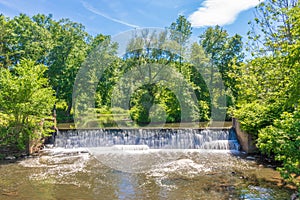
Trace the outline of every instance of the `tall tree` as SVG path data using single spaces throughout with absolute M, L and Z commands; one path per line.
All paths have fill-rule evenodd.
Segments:
M 182 63 L 182 66 L 185 66 L 185 70 L 186 74 L 179 72 L 179 64 L 176 58 L 177 54 L 176 53 L 177 49 L 172 49 L 178 47 L 177 42 L 168 37 L 167 32 L 163 31 L 159 33 L 151 30 L 145 30 L 136 33 L 136 37 L 134 37 L 127 47 L 127 53 L 125 57 L 126 68 L 125 73 L 127 79 L 120 79 L 123 84 L 119 87 L 127 86 L 130 90 L 123 93 L 133 93 L 131 100 L 126 99 L 125 103 L 130 101 L 130 109 L 132 118 L 141 123 L 150 123 L 151 112 L 163 114 L 160 109 L 153 111 L 152 108 L 162 108 L 166 115 L 167 122 L 178 122 L 182 120 L 181 117 L 185 116 L 185 120 L 194 120 L 197 118 L 195 113 L 197 109 L 197 103 L 191 100 L 192 86 L 186 86 L 187 82 L 191 83 L 187 77 L 188 75 L 188 64 Z
M 172 41 L 177 42 L 177 43 L 179 46 L 179 63 L 180 63 L 179 67 L 179 71 L 181 71 L 181 65 L 184 54 L 186 50 L 186 46 L 188 41 L 191 36 L 192 32 L 192 28 L 191 24 L 184 16 L 180 15 L 176 20 L 176 22 L 172 22 L 169 28 L 171 33 L 170 38 Z
M 90 52 L 97 51 L 97 49 L 101 46 L 106 46 L 106 47 L 105 51 L 101 52 L 106 55 L 105 56 L 106 61 L 103 60 L 99 62 L 102 62 L 111 61 L 106 65 L 101 74 L 99 73 L 97 89 L 96 94 L 96 107 L 105 106 L 110 107 L 111 105 L 111 99 L 113 86 L 114 86 L 119 78 L 121 73 L 122 73 L 122 65 L 123 63 L 121 59 L 117 57 L 116 52 L 117 52 L 118 44 L 114 42 L 112 42 L 110 36 L 107 36 L 100 34 L 93 38 L 90 47 Z
M 177 42 L 181 45 L 184 46 L 190 37 L 192 33 L 192 29 L 191 24 L 184 16 L 180 15 L 176 20 L 176 22 L 172 22 L 169 28 L 171 31 L 171 37 L 170 35 L 171 40 L 173 40 Z
M 221 68 L 225 68 L 224 67 L 220 65 L 221 59 L 222 59 L 222 55 L 225 50 L 225 46 L 228 35 L 227 31 L 224 31 L 221 27 L 218 26 L 214 27 L 209 27 L 204 33 L 199 36 L 200 40 L 200 44 L 203 48 L 210 59 L 211 64 L 210 65 L 210 79 L 209 84 L 211 88 L 213 85 L 214 74 L 219 70 L 221 71 Z
M 20 15 L 10 20 L 3 17 L 5 16 L 1 16 L 1 28 L 5 30 L 1 31 L 2 39 L 1 52 L 1 56 L 0 56 L 3 61 L 4 67 L 8 67 L 10 65 L 15 65 L 20 62 L 21 59 L 25 58 L 34 60 L 39 63 L 44 63 L 46 57 L 48 53 L 51 48 L 51 35 L 48 30 L 45 29 L 38 24 L 25 14 L 20 14 Z
M 253 55 L 259 56 L 263 54 L 267 55 L 275 53 L 281 49 L 282 45 L 294 42 L 295 38 L 293 37 L 291 32 L 293 28 L 289 13 L 289 9 L 296 7 L 298 3 L 298 0 L 265 0 L 258 5 L 255 12 L 256 16 L 253 21 L 249 22 L 251 28 L 248 34 L 250 41 L 248 47 L 252 54 Z
M 67 115 L 69 116 L 71 111 L 72 105 L 72 97 L 73 87 L 77 72 L 87 55 L 89 35 L 84 29 L 84 26 L 81 24 L 73 22 L 68 19 L 63 19 L 58 22 L 53 24 L 54 28 L 51 28 L 53 40 L 56 41 L 53 47 L 50 52 L 47 65 L 49 66 L 48 75 L 51 84 L 56 91 L 57 98 L 66 101 L 68 106 L 67 111 Z
M 200 40 L 199 42 L 204 51 L 209 59 L 209 64 L 202 71 L 209 89 L 210 89 L 211 101 L 211 108 L 216 110 L 212 113 L 217 113 L 215 117 L 221 114 L 226 112 L 226 107 L 233 106 L 234 104 L 234 100 L 238 98 L 237 91 L 237 86 L 236 77 L 238 73 L 238 67 L 243 60 L 244 56 L 242 52 L 243 48 L 242 37 L 238 35 L 235 35 L 231 37 L 228 35 L 227 31 L 218 26 L 207 28 L 205 32 L 199 36 Z
M 243 52 L 243 48 L 242 37 L 237 34 L 231 37 L 228 34 L 226 30 L 223 30 L 219 25 L 214 27 L 209 27 L 204 33 L 200 35 L 200 44 L 210 59 L 211 64 L 210 67 L 211 71 L 210 73 L 211 77 L 210 80 L 210 84 L 212 85 L 214 73 L 217 71 L 221 73 L 222 78 L 226 87 L 232 87 L 233 90 L 233 86 L 234 80 L 230 79 L 229 73 L 234 71 L 233 68 L 234 65 L 239 65 L 242 63 L 244 56 Z
M 9 24 L 9 19 L 5 17 L 5 16 L 1 14 L 0 17 L 0 67 L 7 67 L 11 65 L 11 63 L 10 58 L 12 53 L 10 48 L 11 38 L 13 34 L 13 30 L 11 26 Z

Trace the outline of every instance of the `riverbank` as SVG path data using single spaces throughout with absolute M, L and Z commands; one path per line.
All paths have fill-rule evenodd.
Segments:
M 0 148 L 0 164 L 9 162 L 10 163 L 15 162 L 21 160 L 25 158 L 30 158 L 34 156 L 38 156 L 39 154 L 39 152 L 35 152 L 31 154 L 29 154 L 24 150 L 20 150 L 16 148 L 8 146 L 5 146 L 1 145 Z
M 7 146 L 1 145 L 0 148 L 0 160 L 15 160 L 21 158 L 22 158 L 27 155 L 25 151 L 21 151 L 15 148 L 14 148 Z

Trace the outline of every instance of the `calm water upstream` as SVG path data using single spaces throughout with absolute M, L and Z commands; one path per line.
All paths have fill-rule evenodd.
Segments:
M 26 159 L 14 163 L 0 164 L 0 199 L 5 200 L 17 199 L 24 200 L 53 200 L 57 199 L 62 200 L 76 199 L 80 200 L 107 199 L 134 199 L 138 200 L 147 199 L 171 199 L 205 199 L 213 200 L 232 199 L 250 199 L 254 200 L 267 199 L 276 199 L 280 200 L 289 199 L 290 194 L 288 190 L 277 187 L 274 183 L 279 176 L 273 169 L 260 167 L 252 161 L 241 159 L 237 152 L 233 153 L 229 151 L 215 150 L 187 150 L 183 151 L 140 148 L 121 150 L 118 146 L 118 151 L 95 148 L 78 148 L 70 149 L 56 148 L 44 150 L 40 156 Z

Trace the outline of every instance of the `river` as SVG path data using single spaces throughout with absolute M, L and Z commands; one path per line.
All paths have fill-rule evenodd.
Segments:
M 251 160 L 243 159 L 244 155 L 240 152 L 236 151 L 195 149 L 179 150 L 148 149 L 142 148 L 130 149 L 115 148 L 109 150 L 101 148 L 74 148 L 70 149 L 58 148 L 44 149 L 39 156 L 28 158 L 11 163 L 10 162 L 0 163 L 0 199 L 5 200 L 41 200 L 67 200 L 72 199 L 85 200 L 130 199 L 134 200 L 153 199 L 182 199 L 186 200 L 193 199 L 215 200 L 240 199 L 263 200 L 276 199 L 280 200 L 289 199 L 292 191 L 276 186 L 281 177 L 274 169 L 261 166 Z

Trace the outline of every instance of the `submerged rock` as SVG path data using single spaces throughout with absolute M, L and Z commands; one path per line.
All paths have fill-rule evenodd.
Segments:
M 55 146 L 52 144 L 45 144 L 45 147 L 48 148 L 53 148 Z
M 255 157 L 251 156 L 247 156 L 246 159 L 249 160 L 255 160 Z
M 15 160 L 17 158 L 14 156 L 7 156 L 3 159 L 8 160 Z
M 300 198 L 300 196 L 298 192 L 296 192 L 291 195 L 291 200 L 299 200 Z

